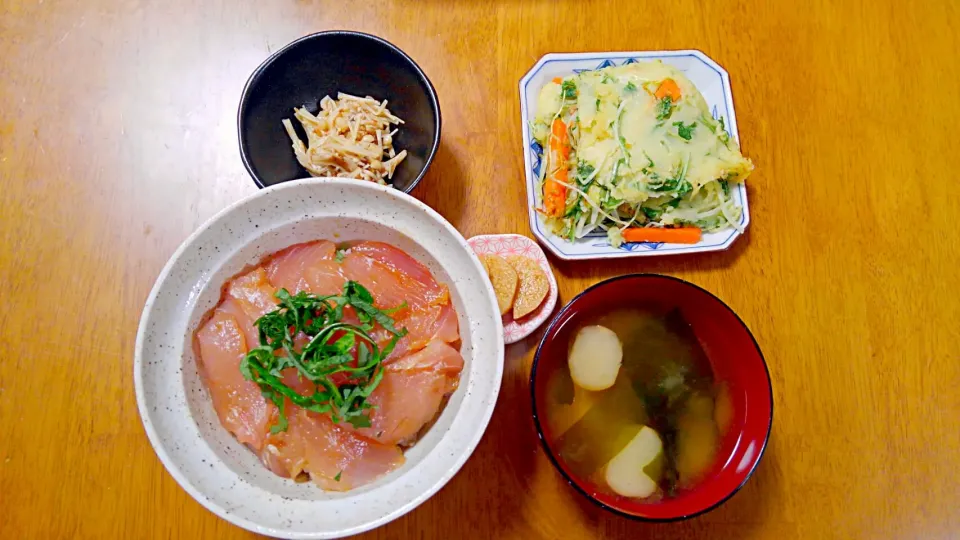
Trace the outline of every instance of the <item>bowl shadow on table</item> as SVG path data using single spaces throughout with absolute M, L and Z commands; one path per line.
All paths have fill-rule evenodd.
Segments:
M 704 514 L 687 520 L 663 523 L 644 522 L 615 515 L 598 507 L 582 495 L 570 489 L 570 496 L 578 498 L 577 505 L 585 521 L 606 538 L 615 539 L 642 538 L 652 540 L 687 540 L 691 539 L 736 540 L 747 538 L 771 515 L 770 501 L 782 494 L 772 448 L 768 443 L 765 454 L 754 473 L 744 486 L 723 504 Z
M 455 227 L 460 230 L 468 187 L 464 181 L 465 177 L 462 167 L 448 147 L 441 141 L 429 170 L 410 194 L 434 209 Z
M 750 228 L 725 251 L 688 254 L 644 257 L 640 256 L 636 257 L 598 261 L 565 261 L 551 256 L 551 263 L 558 272 L 568 279 L 604 279 L 621 275 L 639 273 L 651 273 L 673 275 L 681 275 L 695 272 L 723 270 L 730 268 L 748 248 L 751 242 Z M 570 301 L 569 297 L 563 301 Z

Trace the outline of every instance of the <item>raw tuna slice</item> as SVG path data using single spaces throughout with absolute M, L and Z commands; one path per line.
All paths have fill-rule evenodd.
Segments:
M 239 303 L 244 312 L 254 321 L 264 314 L 276 308 L 275 288 L 268 280 L 267 275 L 263 268 L 259 267 L 233 279 L 227 287 L 227 294 Z
M 288 409 L 289 426 L 286 431 L 268 436 L 261 458 L 274 472 L 284 477 L 295 478 L 302 473 L 308 473 L 313 481 L 324 489 L 334 491 L 345 491 L 371 482 L 403 464 L 404 458 L 401 449 L 395 445 L 380 444 L 336 425 L 327 416 L 309 412 L 291 405 Z
M 409 333 L 399 340 L 392 353 L 387 359 L 387 363 L 423 348 L 433 340 L 440 340 L 447 343 L 454 343 L 460 340 L 458 319 L 456 312 L 450 304 L 442 306 L 433 306 L 419 312 L 407 312 L 406 316 L 395 321 L 395 325 L 398 329 L 405 328 Z M 381 347 L 386 346 L 392 335 L 382 328 L 378 327 L 371 334 Z
M 197 333 L 196 338 L 200 355 L 199 362 L 202 374 L 212 397 L 214 407 L 221 422 L 241 442 L 249 445 L 255 450 L 261 450 L 272 412 L 276 408 L 262 397 L 259 387 L 254 383 L 243 378 L 239 369 L 240 362 L 247 351 L 245 337 L 236 318 L 218 309 L 212 317 Z
M 248 349 L 259 345 L 259 334 L 254 324 L 256 320 L 266 313 L 276 308 L 275 288 L 268 282 L 266 272 L 259 267 L 247 273 L 237 277 L 227 285 L 225 299 L 218 309 L 234 316 L 245 336 Z
M 405 302 L 412 312 L 421 311 L 431 306 L 441 306 L 449 303 L 449 292 L 446 287 L 437 283 L 427 268 L 405 253 L 389 245 L 377 242 L 362 242 L 350 248 L 344 258 L 342 266 L 343 274 L 349 279 L 363 284 L 372 294 L 376 305 L 382 309 L 396 308 Z
M 456 389 L 464 363 L 459 352 L 441 340 L 434 340 L 421 350 L 397 360 L 387 365 L 383 379 L 370 397 L 369 402 L 376 407 L 370 412 L 372 427 L 356 430 L 361 434 L 383 443 L 404 443 L 413 441 L 421 429 L 437 415 L 444 397 Z
M 336 249 L 334 243 L 327 241 L 318 241 L 292 246 L 282 251 L 272 258 L 266 267 L 266 274 L 270 283 L 278 289 L 285 288 L 292 294 L 303 291 L 319 295 L 327 295 L 340 293 L 346 279 L 342 274 L 340 264 L 335 261 Z

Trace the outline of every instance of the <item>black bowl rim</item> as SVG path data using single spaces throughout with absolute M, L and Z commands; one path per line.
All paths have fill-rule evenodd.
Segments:
M 420 66 L 406 53 L 397 46 L 382 38 L 368 33 L 346 30 L 327 30 L 306 35 L 294 40 L 267 57 L 253 72 L 247 80 L 242 91 L 237 114 L 237 124 L 238 140 L 241 158 L 245 168 L 257 186 L 261 189 L 268 187 L 254 170 L 249 158 L 242 129 L 244 112 L 247 107 L 251 87 L 258 82 L 264 71 L 283 54 L 300 43 L 309 40 L 334 35 L 360 37 L 371 40 L 399 54 L 415 71 L 428 90 L 428 97 L 435 116 L 435 134 L 432 146 L 422 169 L 418 175 L 408 187 L 402 191 L 409 194 L 420 182 L 431 165 L 439 147 L 441 134 L 442 118 L 437 93 L 432 83 Z
M 738 493 L 752 476 L 761 461 L 770 438 L 774 413 L 774 405 L 772 384 L 768 367 L 762 351 L 753 334 L 737 313 L 718 297 L 700 286 L 679 278 L 667 275 L 652 273 L 633 273 L 614 277 L 594 284 L 577 295 L 564 306 L 550 322 L 536 350 L 529 380 L 533 417 L 538 436 L 546 454 L 555 468 L 569 485 L 594 504 L 617 515 L 640 522 L 666 523 L 686 520 L 702 515 L 719 507 Z M 577 300 L 598 288 L 620 280 L 636 278 L 665 278 L 696 289 L 715 299 L 733 315 L 750 337 L 760 357 L 768 385 L 768 391 L 771 408 L 770 418 L 765 437 L 754 464 L 739 485 L 713 505 L 689 514 L 666 518 L 653 518 L 634 515 L 612 507 L 596 499 L 579 486 L 562 468 L 545 439 L 537 411 L 535 388 L 536 373 L 543 346 L 561 318 Z

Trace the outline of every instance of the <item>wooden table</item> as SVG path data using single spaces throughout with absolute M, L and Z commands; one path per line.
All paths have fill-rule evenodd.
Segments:
M 957 538 L 960 533 L 960 270 L 960 206 L 956 168 L 960 119 L 960 14 L 954 2 L 719 2 L 487 2 L 429 0 L 421 2 L 106 1 L 6 0 L 0 12 L 0 329 L 0 538 L 241 538 L 254 536 L 217 518 L 191 499 L 165 471 L 149 445 L 138 416 L 131 377 L 135 332 L 143 303 L 164 262 L 191 231 L 221 208 L 257 189 L 241 165 L 236 140 L 235 113 L 243 82 L 264 57 L 296 37 L 322 29 L 346 28 L 376 33 L 397 44 L 421 64 L 439 91 L 444 119 L 443 142 L 434 165 L 414 195 L 436 208 L 466 236 L 498 232 L 527 233 L 517 81 L 542 54 L 552 51 L 702 49 L 731 73 L 744 151 L 759 167 L 749 181 L 752 223 L 747 235 L 725 253 L 599 263 L 555 263 L 563 302 L 597 280 L 638 270 L 679 276 L 715 292 L 742 316 L 763 348 L 772 375 L 776 406 L 772 437 L 761 465 L 748 485 L 723 507 L 692 521 L 656 526 L 607 515 L 566 486 L 543 454 L 532 426 L 527 380 L 536 336 L 508 348 L 501 400 L 484 439 L 462 471 L 431 501 L 368 538 L 630 538 L 685 539 Z

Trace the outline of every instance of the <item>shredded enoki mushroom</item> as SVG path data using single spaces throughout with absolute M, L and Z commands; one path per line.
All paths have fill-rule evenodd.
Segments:
M 407 155 L 406 149 L 396 153 L 393 144 L 393 139 L 398 130 L 391 126 L 405 123 L 389 111 L 386 100 L 380 102 L 368 96 L 363 98 L 339 92 L 336 101 L 327 95 L 320 101 L 320 110 L 316 116 L 302 108 L 294 108 L 295 117 L 301 124 L 307 135 L 307 146 L 298 136 L 290 120 L 285 118 L 282 122 L 290 138 L 298 161 L 312 176 L 352 178 L 373 181 L 384 185 L 392 177 L 397 167 Z

